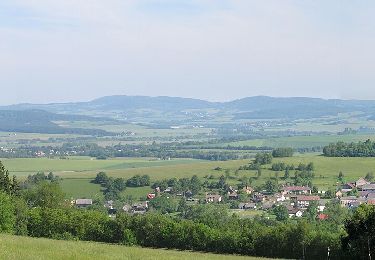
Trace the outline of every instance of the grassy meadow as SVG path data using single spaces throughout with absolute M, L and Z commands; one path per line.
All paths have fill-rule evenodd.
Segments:
M 129 247 L 90 242 L 62 241 L 37 238 L 22 237 L 0 234 L 0 258 L 5 260 L 16 259 L 32 260 L 36 259 L 41 260 L 47 259 L 64 260 L 73 259 L 75 260 L 80 259 L 84 260 L 93 259 L 130 259 L 134 260 L 159 259 L 171 260 L 190 259 L 215 260 L 213 259 L 224 260 L 238 260 L 244 259 L 252 260 L 263 259 L 265 258 L 246 257 L 240 256 L 220 255 L 194 252 L 157 249 L 150 249 L 135 247 Z

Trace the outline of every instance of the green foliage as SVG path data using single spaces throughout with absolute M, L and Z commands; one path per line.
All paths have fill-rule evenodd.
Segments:
M 147 175 L 139 176 L 141 175 L 136 175 L 126 181 L 126 185 L 129 187 L 139 187 L 150 186 L 150 177 Z
M 271 153 L 257 153 L 255 157 L 255 164 L 264 165 L 269 164 L 271 163 L 273 158 Z
M 375 253 L 375 236 L 374 238 L 375 230 L 375 206 L 362 204 L 358 208 L 354 213 L 352 217 L 345 223 L 345 229 L 348 235 L 343 238 L 343 244 L 344 248 L 348 251 L 353 259 L 368 259 L 369 254 L 374 255 Z
M 287 157 L 292 157 L 294 152 L 293 148 L 277 148 L 272 151 L 272 155 L 274 158 Z
M 16 218 L 14 214 L 14 206 L 12 202 L 11 197 L 5 193 L 0 191 L 0 233 L 2 232 L 9 233 L 13 232 L 14 227 L 16 222 Z
M 20 190 L 20 187 L 18 182 L 15 176 L 13 176 L 12 180 L 9 176 L 9 172 L 5 168 L 1 161 L 0 162 L 0 192 L 3 192 L 9 195 L 18 195 Z
M 289 215 L 286 206 L 282 205 L 278 206 L 276 206 L 272 209 L 272 213 L 276 216 L 276 220 L 281 221 L 285 221 L 289 219 Z
M 372 182 L 374 180 L 374 176 L 373 172 L 368 172 L 365 177 L 366 180 L 370 182 Z
M 279 188 L 277 182 L 272 180 L 267 180 L 264 186 L 265 190 L 270 193 L 274 193 L 278 191 Z
M 64 203 L 65 194 L 63 192 L 59 184 L 54 182 L 49 183 L 49 182 L 44 181 L 35 185 L 31 188 L 24 191 L 23 195 L 27 203 L 31 207 L 54 208 L 61 207 Z
M 97 184 L 104 185 L 108 184 L 109 178 L 105 172 L 99 172 L 95 178 L 93 182 Z
M 308 206 L 306 212 L 305 210 L 305 214 L 309 221 L 314 221 L 316 218 L 318 210 L 317 207 L 318 207 L 318 203 L 315 201 L 311 201 Z
M 160 196 L 158 196 L 150 201 L 148 206 L 164 214 L 167 213 L 172 213 L 177 211 L 178 204 L 177 204 L 175 200 L 171 198 L 164 195 Z
M 334 144 L 331 144 L 323 148 L 323 154 L 328 157 L 375 157 L 375 143 L 370 140 L 364 141 L 366 142 L 350 143 L 338 142 Z

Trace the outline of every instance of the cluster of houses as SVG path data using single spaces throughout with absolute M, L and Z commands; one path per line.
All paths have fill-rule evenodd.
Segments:
M 269 210 L 278 205 L 284 205 L 287 209 L 290 218 L 295 217 L 302 217 L 311 203 L 316 203 L 317 207 L 317 217 L 322 220 L 329 217 L 323 213 L 327 199 L 322 199 L 319 195 L 325 192 L 322 192 L 318 195 L 313 195 L 311 187 L 305 186 L 282 186 L 279 192 L 271 194 L 264 192 L 257 192 L 249 186 L 247 186 L 238 191 L 229 186 L 226 197 L 216 193 L 206 193 L 203 201 L 206 203 L 221 203 L 227 200 L 232 201 L 238 201 L 238 210 Z M 368 182 L 363 177 L 355 182 L 345 183 L 336 193 L 336 198 L 343 207 L 354 208 L 364 203 L 368 204 L 375 205 L 375 183 Z M 123 205 L 122 210 L 131 214 L 143 214 L 147 212 L 149 208 L 148 201 L 152 200 L 160 193 L 160 189 L 156 188 L 154 193 L 147 194 L 147 201 Z M 78 208 L 83 208 L 93 205 L 92 199 L 78 199 L 71 202 Z M 115 215 L 117 211 L 114 206 L 113 201 L 107 201 L 104 206 L 108 209 L 109 215 Z M 193 198 L 191 192 L 184 194 L 177 194 L 187 198 L 187 200 L 195 203 L 202 200 Z M 345 195 L 355 190 L 358 191 L 356 196 L 349 196 Z M 245 201 L 240 199 L 240 194 L 246 194 L 247 199 Z M 168 188 L 163 193 L 170 193 L 173 188 Z
M 134 203 L 132 205 L 124 204 L 122 208 L 123 211 L 126 212 L 133 214 L 143 214 L 147 212 L 149 206 L 147 201 L 142 202 Z M 70 203 L 78 208 L 86 208 L 93 205 L 93 200 L 91 199 L 78 199 L 70 201 L 72 202 Z M 111 201 L 107 201 L 104 203 L 104 207 L 108 210 L 109 215 L 112 216 L 116 214 L 117 210 L 114 204 L 114 201 L 110 200 Z
M 336 193 L 336 195 L 340 200 L 340 204 L 345 207 L 353 208 L 357 207 L 362 204 L 366 204 L 375 205 L 375 183 L 372 183 L 363 178 L 356 180 L 358 181 L 347 183 L 341 186 L 341 190 Z M 357 190 L 357 196 L 351 195 L 353 196 L 345 196 L 349 193 L 353 193 L 354 190 Z
M 302 217 L 304 212 L 312 202 L 317 202 L 318 208 L 318 212 L 322 212 L 325 208 L 325 201 L 320 198 L 321 197 L 312 195 L 312 188 L 305 186 L 285 186 L 281 188 L 281 192 L 272 194 L 260 192 L 256 192 L 251 187 L 247 186 L 240 191 L 245 194 L 251 195 L 249 201 L 245 202 L 240 202 L 238 205 L 238 209 L 243 210 L 268 210 L 277 205 L 284 205 L 288 209 L 289 217 Z M 218 203 L 223 201 L 223 196 L 217 194 L 207 193 L 205 200 L 208 203 Z M 228 193 L 228 200 L 238 200 L 239 196 L 238 195 L 239 191 L 235 190 L 230 187 Z M 324 214 L 319 214 L 318 217 L 325 217 Z

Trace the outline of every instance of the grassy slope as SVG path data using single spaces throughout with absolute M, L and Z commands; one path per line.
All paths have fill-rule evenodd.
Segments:
M 135 158 L 130 159 L 126 158 L 102 160 L 94 160 L 88 157 L 72 157 L 68 159 L 29 158 L 1 159 L 6 168 L 13 174 L 19 177 L 24 177 L 30 174 L 33 174 L 39 171 L 47 172 L 51 171 L 61 176 L 66 176 L 73 175 L 76 177 L 85 177 L 86 173 L 91 173 L 91 175 L 99 171 L 122 170 L 130 168 L 150 167 L 170 165 L 187 164 L 196 162 L 195 160 L 185 159 L 177 159 L 169 161 L 165 161 L 151 160 L 146 158 L 140 159 Z
M 101 244 L 102 243 L 84 242 L 62 241 L 34 238 L 20 237 L 2 234 L 0 237 L 0 259 L 56 259 L 130 259 L 167 259 L 165 260 L 174 259 L 204 259 L 208 260 L 213 259 L 234 259 L 238 260 L 243 259 L 255 260 L 260 258 L 233 256 L 219 255 L 191 252 L 185 252 L 170 250 L 154 249 L 150 249 Z

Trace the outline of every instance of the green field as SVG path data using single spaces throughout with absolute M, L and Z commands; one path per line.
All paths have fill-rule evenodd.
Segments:
M 134 260 L 153 259 L 164 259 L 168 260 L 177 259 L 201 259 L 205 260 L 222 259 L 239 259 L 250 259 L 248 260 L 265 259 L 263 258 L 233 256 L 221 255 L 183 251 L 156 249 L 150 249 L 134 247 L 127 247 L 123 246 L 89 242 L 61 241 L 36 238 L 20 237 L 0 234 L 0 259 L 18 259 L 31 260 L 36 259 L 40 260 L 47 259 L 60 259 L 64 260 L 69 259 L 130 259 Z
M 99 171 L 104 171 L 121 170 L 133 168 L 153 167 L 171 165 L 189 164 L 197 162 L 196 160 L 186 159 L 176 159 L 167 161 L 143 158 L 139 159 L 135 158 L 130 159 L 126 158 L 117 159 L 99 160 L 87 157 L 71 157 L 67 159 L 30 158 L 2 159 L 2 161 L 6 168 L 15 175 L 19 177 L 24 177 L 30 174 L 33 174 L 39 171 L 46 172 L 53 172 L 60 176 L 68 176 L 73 175 L 76 177 L 85 177 L 88 173 L 91 176 Z

